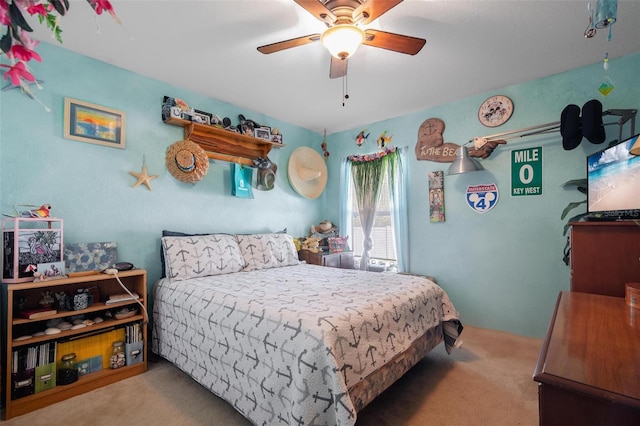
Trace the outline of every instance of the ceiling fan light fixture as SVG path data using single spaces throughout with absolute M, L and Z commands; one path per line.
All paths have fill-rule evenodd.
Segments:
M 340 59 L 346 59 L 352 56 L 364 39 L 364 31 L 355 25 L 350 25 L 344 24 L 342 25 L 337 25 L 329 28 L 322 34 L 321 39 L 322 44 L 330 53 L 333 57 Z

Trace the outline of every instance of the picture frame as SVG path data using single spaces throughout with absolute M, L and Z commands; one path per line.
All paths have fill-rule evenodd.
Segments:
M 271 137 L 271 142 L 278 143 L 278 144 L 282 144 L 283 143 L 283 139 L 281 134 L 272 134 Z
M 242 122 L 240 126 L 240 133 L 247 136 L 254 137 L 254 127 L 249 124 L 245 122 Z
M 116 148 L 124 149 L 126 144 L 126 114 L 122 111 L 71 98 L 65 98 L 64 111 L 64 138 L 73 140 L 90 143 Z
M 269 141 L 270 139 L 271 141 L 271 130 L 269 127 L 263 126 L 258 128 L 254 129 L 254 137 L 260 139 Z

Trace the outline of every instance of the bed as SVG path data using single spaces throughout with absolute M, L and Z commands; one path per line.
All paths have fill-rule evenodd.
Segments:
M 175 365 L 230 404 L 254 424 L 308 424 L 353 425 L 358 412 L 436 346 L 444 342 L 447 352 L 451 351 L 462 328 L 458 314 L 445 292 L 435 283 L 426 277 L 323 267 L 299 262 L 292 238 L 285 233 L 240 235 L 216 234 L 162 237 L 163 260 L 167 275 L 154 285 L 152 350 Z

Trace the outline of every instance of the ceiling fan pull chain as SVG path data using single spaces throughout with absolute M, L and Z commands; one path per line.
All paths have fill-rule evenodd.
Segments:
M 344 75 L 343 78 L 343 100 L 342 105 L 344 108 L 345 104 L 345 101 L 349 99 L 348 90 L 347 75 Z

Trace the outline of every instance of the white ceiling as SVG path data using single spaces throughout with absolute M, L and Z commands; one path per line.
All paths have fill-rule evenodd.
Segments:
M 60 20 L 64 48 L 107 62 L 120 67 L 318 132 L 332 133 L 403 115 L 478 94 L 602 61 L 605 51 L 612 58 L 640 51 L 640 1 L 620 0 L 612 41 L 607 43 L 605 30 L 599 30 L 594 38 L 588 39 L 582 35 L 588 23 L 588 1 L 521 1 L 452 1 L 406 0 L 366 27 L 423 38 L 428 42 L 419 54 L 411 56 L 362 45 L 349 62 L 347 85 L 349 100 L 342 106 L 343 79 L 329 79 L 330 55 L 319 42 L 267 55 L 257 52 L 258 46 L 323 31 L 324 25 L 292 0 L 199 0 L 110 0 L 123 26 L 118 25 L 105 13 L 96 20 L 86 0 L 72 0 L 69 13 Z M 55 43 L 44 27 L 35 23 L 37 39 Z

